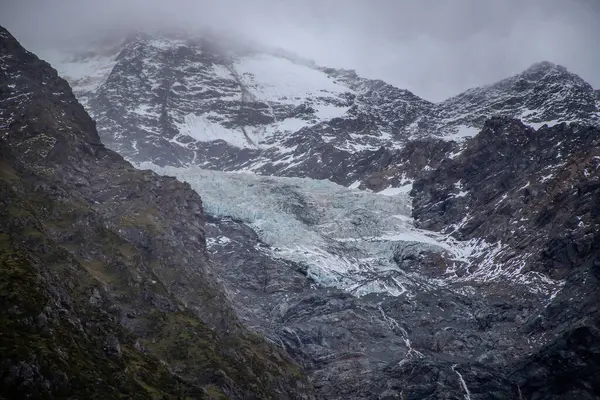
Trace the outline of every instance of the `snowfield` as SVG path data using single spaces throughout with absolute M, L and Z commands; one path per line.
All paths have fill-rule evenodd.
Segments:
M 266 54 L 260 54 L 251 57 L 241 58 L 234 64 L 234 68 L 243 85 L 248 88 L 257 99 L 269 102 L 281 102 L 285 104 L 296 105 L 302 104 L 308 99 L 325 96 L 338 96 L 351 91 L 348 87 L 336 83 L 323 72 L 313 67 L 295 63 L 287 59 Z M 340 117 L 347 111 L 348 107 L 336 107 L 318 106 L 317 112 L 323 118 L 331 118 Z

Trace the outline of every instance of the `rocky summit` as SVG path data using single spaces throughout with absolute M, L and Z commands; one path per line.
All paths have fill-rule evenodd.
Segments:
M 350 70 L 326 68 L 288 52 L 212 35 L 147 33 L 97 42 L 82 49 L 53 49 L 40 53 L 51 65 L 21 47 L 7 31 L 0 29 L 0 378 L 0 399 L 24 398 L 395 399 L 600 399 L 600 99 L 596 89 L 560 65 L 543 61 L 514 76 L 435 104 L 382 81 L 365 79 Z

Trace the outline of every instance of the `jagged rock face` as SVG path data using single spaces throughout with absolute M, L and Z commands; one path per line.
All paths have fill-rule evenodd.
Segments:
M 599 391 L 596 380 L 598 352 L 597 342 L 599 325 L 598 298 L 598 270 L 600 251 L 600 132 L 597 128 L 563 124 L 534 130 L 515 120 L 504 118 L 495 118 L 488 121 L 481 133 L 471 140 L 460 155 L 441 164 L 439 168 L 414 184 L 414 212 L 418 226 L 445 231 L 460 238 L 482 238 L 499 244 L 499 251 L 494 256 L 502 270 L 517 273 L 532 273 L 565 280 L 564 287 L 543 308 L 538 316 L 530 319 L 518 330 L 535 342 L 544 336 L 547 344 L 514 364 L 512 375 L 517 381 L 525 398 L 597 398 Z
M 242 327 L 208 263 L 205 246 L 204 215 L 200 198 L 189 186 L 147 171 L 141 173 L 100 142 L 94 123 L 74 97 L 67 83 L 47 64 L 23 49 L 8 32 L 0 28 L 0 287 L 0 346 L 3 355 L 0 364 L 0 398 L 122 397 L 165 398 L 227 396 L 233 398 L 313 398 L 309 384 L 289 358 Z
M 391 151 L 383 148 L 372 155 L 363 154 L 359 156 L 363 159 L 354 165 L 360 166 L 365 165 L 369 168 L 355 168 L 352 174 L 346 174 L 350 179 L 348 183 L 362 182 L 357 186 L 361 189 L 368 189 L 378 192 L 386 188 L 403 188 L 408 192 L 412 186 L 412 182 L 416 179 L 429 171 L 438 167 L 442 161 L 450 157 L 458 150 L 459 146 L 456 142 L 428 138 L 408 141 L 402 149 Z
M 600 129 L 562 124 L 550 128 L 546 127 L 535 130 L 516 120 L 497 118 L 488 121 L 483 129 L 456 158 L 446 160 L 435 170 L 414 185 L 414 213 L 418 226 L 450 233 L 461 239 L 483 238 L 491 243 L 501 243 L 503 249 L 495 256 L 505 264 L 502 268 L 541 273 L 554 279 L 563 279 L 571 269 L 577 266 L 595 250 L 593 244 L 600 228 L 598 217 L 600 198 Z
M 415 140 L 425 141 L 450 140 L 461 142 L 477 133 L 486 119 L 494 115 L 514 117 L 536 126 L 546 122 L 574 121 L 590 124 L 600 124 L 595 92 L 591 86 L 564 68 L 547 62 L 536 64 L 520 74 L 492 85 L 476 88 L 437 104 L 431 103 L 409 92 L 380 81 L 361 78 L 352 71 L 318 67 L 309 61 L 254 46 L 220 42 L 215 38 L 193 39 L 184 37 L 141 35 L 96 54 L 65 60 L 52 55 L 55 65 L 72 83 L 78 96 L 99 124 L 100 134 L 106 144 L 135 162 L 150 161 L 161 166 L 196 166 L 221 170 L 249 170 L 268 175 L 309 177 L 329 180 L 346 185 L 359 181 L 368 188 L 364 175 L 383 171 L 364 171 L 364 167 L 382 147 L 392 152 L 405 147 Z M 417 168 L 409 162 L 399 175 Z M 86 80 L 80 75 L 87 70 L 96 71 Z

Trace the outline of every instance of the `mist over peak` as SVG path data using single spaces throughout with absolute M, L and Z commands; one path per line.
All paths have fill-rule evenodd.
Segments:
M 312 0 L 293 2 L 270 0 L 178 0 L 170 1 L 158 0 L 94 1 L 58 0 L 50 2 L 39 0 L 1 0 L 0 5 L 0 23 L 13 32 L 21 42 L 34 51 L 63 44 L 73 45 L 106 36 L 123 37 L 138 31 L 163 30 L 242 39 L 248 42 L 281 49 L 328 67 L 355 69 L 361 76 L 384 80 L 432 101 L 439 101 L 471 87 L 487 84 L 518 73 L 541 60 L 548 60 L 566 67 L 596 87 L 600 87 L 600 56 L 594 42 L 600 34 L 600 28 L 596 22 L 600 14 L 600 4 L 586 0 L 548 0 L 485 2 L 473 0 L 460 0 L 449 3 L 439 0 L 414 1 Z

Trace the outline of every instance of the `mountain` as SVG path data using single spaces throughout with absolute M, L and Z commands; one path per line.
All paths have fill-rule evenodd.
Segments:
M 200 197 L 187 185 L 146 171 L 139 171 L 101 143 L 94 122 L 76 100 L 69 86 L 48 64 L 22 48 L 6 30 L 0 28 L 0 350 L 0 397 L 5 398 L 222 398 L 312 398 L 310 385 L 293 362 L 282 352 L 242 327 L 208 260 L 205 239 L 205 218 Z
M 564 122 L 579 122 L 598 125 L 600 121 L 594 91 L 590 85 L 563 67 L 547 62 L 538 63 L 520 74 L 491 85 L 473 89 L 438 104 L 429 102 L 406 90 L 399 89 L 382 81 L 361 78 L 354 71 L 325 68 L 287 53 L 242 42 L 224 41 L 211 37 L 190 38 L 184 35 L 140 34 L 110 45 L 105 44 L 97 50 L 49 52 L 47 57 L 72 84 L 77 95 L 98 123 L 100 136 L 108 146 L 134 162 L 150 161 L 161 166 L 193 166 L 221 170 L 250 170 L 261 174 L 326 179 L 348 186 L 357 181 L 367 188 L 366 175 L 375 172 L 371 166 L 374 158 L 381 164 L 392 159 L 394 165 L 407 157 L 400 151 L 415 140 L 463 142 L 477 133 L 487 118 L 496 114 L 518 118 L 536 127 Z M 432 154 L 433 163 L 457 150 L 441 144 L 432 147 L 445 146 L 443 154 Z M 414 167 L 410 162 L 402 168 L 406 178 L 414 179 Z M 379 152 L 383 147 L 387 152 L 384 158 Z
M 541 62 L 533 65 L 521 73 L 493 84 L 469 90 L 441 103 L 439 112 L 443 118 L 453 121 L 464 121 L 465 124 L 481 128 L 486 120 L 493 115 L 517 118 L 536 128 L 546 125 L 554 125 L 560 122 L 576 122 L 588 125 L 597 125 L 600 121 L 593 87 L 578 76 L 568 71 L 565 67 L 548 62 Z
M 3 170 L 3 242 L 30 257 L 57 246 L 72 267 L 64 271 L 40 257 L 40 273 L 24 274 L 4 265 L 5 281 L 18 288 L 2 309 L 11 310 L 23 303 L 28 287 L 38 288 L 45 297 L 67 300 L 50 303 L 50 310 L 70 321 L 60 336 L 51 335 L 40 350 L 29 319 L 8 313 L 2 324 L 2 350 L 19 344 L 28 358 L 23 368 L 18 353 L 0 365 L 13 393 L 31 393 L 30 377 L 47 368 L 57 369 L 88 391 L 74 391 L 84 398 L 97 390 L 89 383 L 101 375 L 103 398 L 117 397 L 116 390 L 202 398 L 257 398 L 414 399 L 595 399 L 600 395 L 598 286 L 600 258 L 598 136 L 595 92 L 582 80 L 557 65 L 541 62 L 516 77 L 434 104 L 380 81 L 363 79 L 351 71 L 325 68 L 284 52 L 212 37 L 137 35 L 122 41 L 107 41 L 81 52 L 50 55 L 94 119 L 102 141 L 147 171 L 139 171 L 101 144 L 94 124 L 56 73 L 4 34 L 3 53 L 2 97 L 1 150 L 11 168 Z M 79 339 L 82 363 L 64 372 L 64 337 Z M 30 232 L 24 209 L 36 219 L 40 228 Z M 40 368 L 37 353 L 53 357 Z M 47 382 L 64 382 L 60 376 L 45 377 Z M 26 207 L 9 207 L 18 200 Z

